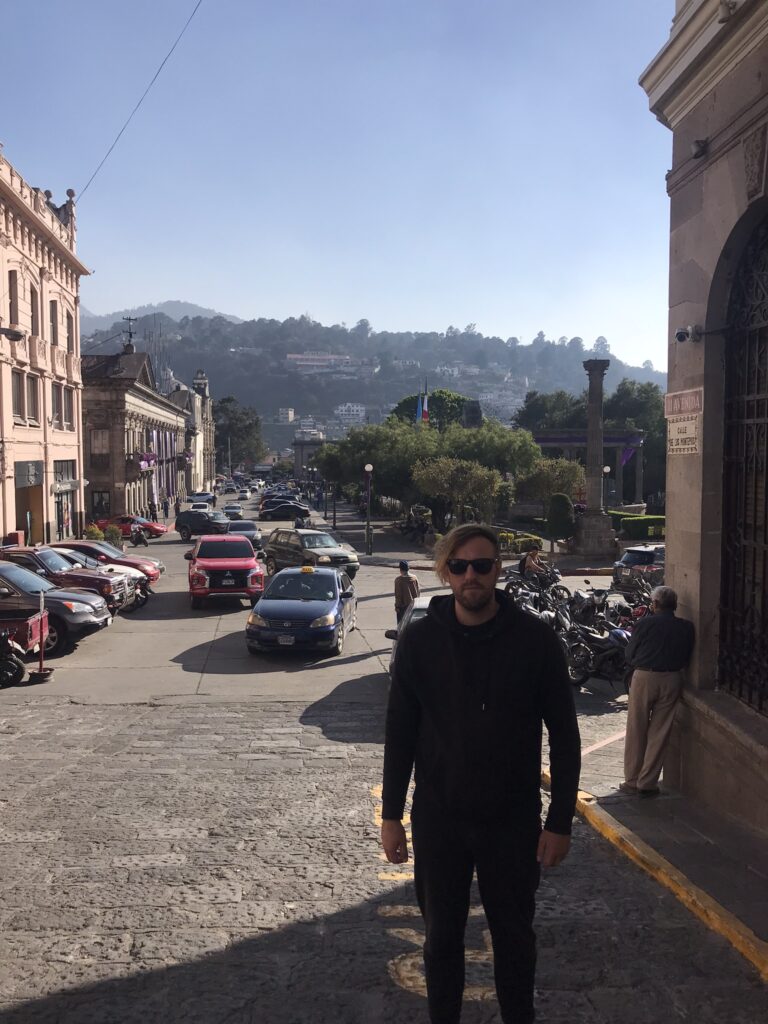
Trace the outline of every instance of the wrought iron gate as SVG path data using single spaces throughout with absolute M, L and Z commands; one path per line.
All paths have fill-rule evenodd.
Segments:
M 768 480 L 766 469 L 768 446 L 768 218 L 753 235 L 741 261 L 732 292 L 727 321 L 730 328 L 725 349 L 725 409 L 723 519 L 723 565 L 721 579 L 721 606 L 719 671 L 720 685 L 764 714 L 768 714 L 768 518 L 767 514 Z

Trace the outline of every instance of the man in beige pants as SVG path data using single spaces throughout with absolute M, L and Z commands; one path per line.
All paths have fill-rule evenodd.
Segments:
M 662 586 L 654 589 L 651 596 L 651 614 L 640 620 L 635 627 L 626 651 L 626 662 L 634 668 L 630 689 L 624 762 L 625 779 L 619 788 L 627 794 L 651 798 L 659 794 L 658 782 L 675 714 L 675 707 L 682 691 L 683 679 L 682 671 L 689 661 L 694 641 L 694 628 L 692 622 L 676 617 L 677 595 L 671 588 Z

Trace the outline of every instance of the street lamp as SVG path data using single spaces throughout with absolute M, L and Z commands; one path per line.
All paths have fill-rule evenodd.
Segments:
M 608 476 L 610 472 L 611 467 L 606 465 L 607 466 L 603 466 L 603 471 L 602 504 L 603 510 L 606 505 L 606 495 Z
M 367 515 L 366 528 L 366 554 L 371 556 L 372 552 L 371 512 L 371 484 L 373 468 L 372 464 L 368 463 L 364 466 L 364 470 L 367 476 L 367 507 L 366 511 Z

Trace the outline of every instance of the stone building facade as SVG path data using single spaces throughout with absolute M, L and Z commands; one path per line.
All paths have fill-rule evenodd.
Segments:
M 211 491 L 215 482 L 215 431 L 213 413 L 213 402 L 209 393 L 209 384 L 207 376 L 202 370 L 198 370 L 195 376 L 192 390 L 180 382 L 175 382 L 167 398 L 185 414 L 187 421 L 185 436 L 185 454 L 188 458 L 185 481 L 187 494 L 203 491 Z
M 79 311 L 79 281 L 89 270 L 77 259 L 74 192 L 69 189 L 67 202 L 56 207 L 50 192 L 30 187 L 0 152 L 0 536 L 18 540 L 17 531 L 33 543 L 74 536 L 82 527 L 84 514 L 81 415 L 81 385 Z
M 122 513 L 147 514 L 151 500 L 159 504 L 167 497 L 171 503 L 177 498 L 186 499 L 188 468 L 193 459 L 188 443 L 189 418 L 184 410 L 157 391 L 152 364 L 148 354 L 135 352 L 129 343 L 121 354 L 83 356 L 82 368 L 84 386 L 83 423 L 85 463 L 88 480 L 86 517 L 89 521 Z
M 680 613 L 694 621 L 697 632 L 696 650 L 673 735 L 665 776 L 673 785 L 768 832 L 768 3 L 758 0 L 677 0 L 670 38 L 640 79 L 653 112 L 673 132 L 673 160 L 666 182 L 671 204 L 666 581 L 680 594 Z

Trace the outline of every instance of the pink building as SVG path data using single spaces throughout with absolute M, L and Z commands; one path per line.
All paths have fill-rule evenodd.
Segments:
M 89 270 L 77 259 L 74 192 L 68 189 L 66 202 L 56 207 L 50 192 L 29 186 L 0 153 L 0 533 L 4 539 L 17 530 L 33 543 L 64 538 L 80 531 L 83 523 L 82 421 L 79 321 L 79 281 Z

